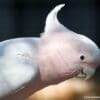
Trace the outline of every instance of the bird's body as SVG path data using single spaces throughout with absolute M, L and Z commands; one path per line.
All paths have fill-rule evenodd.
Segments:
M 34 56 L 36 45 L 38 44 L 39 38 L 19 38 L 17 39 L 6 40 L 6 41 L 0 43 L 0 49 L 1 47 L 0 52 L 0 97 L 3 97 L 1 96 L 9 94 L 9 92 L 14 91 L 20 89 L 20 87 L 23 88 L 25 84 L 26 84 L 31 80 L 35 78 L 38 72 L 38 68 L 36 62 L 35 64 Z
M 58 11 L 64 6 L 63 4 L 59 5 L 52 10 L 48 16 L 47 16 L 45 29 L 40 38 L 23 38 L 7 40 L 2 42 L 0 42 L 0 98 L 4 97 L 8 95 L 8 97 L 4 100 L 23 100 L 27 97 L 29 96 L 36 91 L 51 84 L 55 84 L 76 76 L 81 77 L 80 73 L 85 75 L 85 79 L 90 78 L 94 73 L 98 65 L 100 65 L 100 50 L 96 44 L 90 39 L 84 36 L 71 31 L 64 26 L 58 21 L 57 16 Z

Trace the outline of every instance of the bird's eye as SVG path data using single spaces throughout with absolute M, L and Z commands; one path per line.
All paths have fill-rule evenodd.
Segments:
M 84 55 L 81 55 L 80 58 L 82 61 L 86 58 L 85 57 Z

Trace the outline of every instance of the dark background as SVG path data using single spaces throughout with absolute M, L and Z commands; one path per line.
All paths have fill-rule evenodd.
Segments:
M 45 19 L 48 13 L 57 5 L 62 3 L 66 3 L 66 5 L 60 12 L 58 17 L 62 24 L 63 24 L 70 29 L 78 33 L 83 34 L 89 37 L 96 42 L 99 47 L 100 47 L 100 43 L 99 36 L 100 28 L 99 23 L 100 25 L 99 3 L 95 0 L 0 0 L 0 41 L 1 41 L 12 38 L 19 37 L 27 37 L 34 36 L 38 37 L 43 30 L 44 28 L 45 23 Z M 98 78 L 99 80 L 99 73 L 100 73 L 99 69 L 98 69 L 94 78 Z

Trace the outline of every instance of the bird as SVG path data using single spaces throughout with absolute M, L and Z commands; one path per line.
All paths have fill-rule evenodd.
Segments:
M 0 99 L 3 100 L 23 100 L 30 96 L 32 94 L 41 89 L 50 85 L 56 84 L 74 77 L 88 79 L 94 75 L 96 69 L 100 64 L 100 50 L 96 43 L 87 37 L 81 34 L 79 34 L 70 30 L 60 23 L 57 17 L 58 12 L 66 5 L 64 4 L 59 4 L 49 13 L 46 19 L 44 30 L 38 38 L 34 37 L 27 37 L 11 39 L 0 42 Z

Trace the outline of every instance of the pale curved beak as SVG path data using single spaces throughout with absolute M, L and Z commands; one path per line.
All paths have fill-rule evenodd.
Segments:
M 80 72 L 76 77 L 82 79 L 86 80 L 91 78 L 94 74 L 96 69 L 91 67 L 85 67 L 81 69 Z

